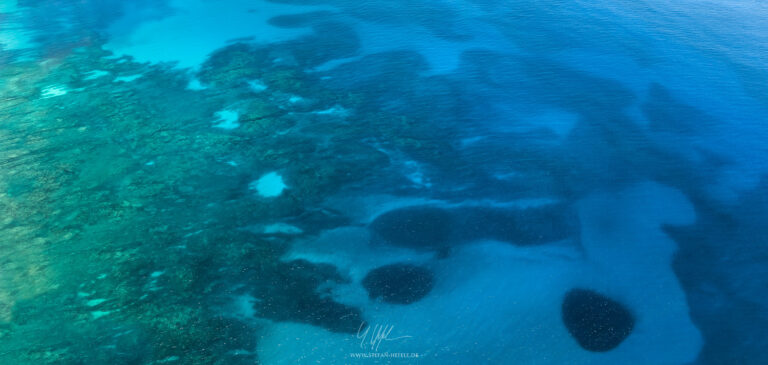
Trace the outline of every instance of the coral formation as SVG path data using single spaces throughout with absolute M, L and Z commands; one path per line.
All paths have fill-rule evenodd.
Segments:
M 631 333 L 635 325 L 635 319 L 632 313 L 622 304 L 599 293 L 586 289 L 572 289 L 565 294 L 562 305 L 562 316 L 563 322 L 570 333 L 581 347 L 589 351 L 600 352 L 607 352 L 619 346 Z
M 453 216 L 443 208 L 424 206 L 418 206 L 399 209 L 387 212 L 376 218 L 370 225 L 370 230 L 386 242 L 391 244 L 420 249 L 438 249 L 448 246 L 452 238 L 451 234 L 453 229 Z
M 394 304 L 410 304 L 419 301 L 431 291 L 434 284 L 434 275 L 430 270 L 424 267 L 408 264 L 401 263 L 383 266 L 370 271 L 365 277 L 362 282 L 371 299 L 381 298 L 384 302 Z

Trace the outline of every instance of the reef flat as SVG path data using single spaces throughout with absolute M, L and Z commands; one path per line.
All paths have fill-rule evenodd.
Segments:
M 303 300 L 305 306 L 356 313 L 354 309 L 313 294 L 315 287 L 326 280 L 341 280 L 331 267 L 280 262 L 289 237 L 248 231 L 255 222 L 312 219 L 331 222 L 336 218 L 314 210 L 319 201 L 347 186 L 373 179 L 384 170 L 388 161 L 380 146 L 398 147 L 428 141 L 418 137 L 427 130 L 404 117 L 364 108 L 364 97 L 323 87 L 318 77 L 289 66 L 272 64 L 267 50 L 238 43 L 214 54 L 198 76 L 208 87 L 191 91 L 187 72 L 170 67 L 137 63 L 128 58 L 114 58 L 95 43 L 44 63 L 18 62 L 2 67 L 2 155 L 3 257 L 10 259 L 3 267 L 2 307 L 4 363 L 66 363 L 78 361 L 120 363 L 177 359 L 186 363 L 230 363 L 253 360 L 252 347 L 259 327 L 222 314 L 221 307 L 246 284 L 268 291 L 273 312 L 262 310 L 267 318 L 296 320 L 337 328 L 336 313 L 313 313 L 297 317 L 300 309 L 285 306 Z M 268 174 L 286 179 L 284 193 L 268 186 L 266 195 L 249 188 L 249 184 Z M 238 110 L 238 127 L 216 129 L 216 114 L 225 109 Z M 266 89 L 255 93 L 247 82 L 259 79 Z M 285 280 L 296 281 L 296 288 L 279 288 Z M 357 320 L 338 330 L 351 331 L 360 324 Z M 375 136 L 377 144 L 364 141 Z

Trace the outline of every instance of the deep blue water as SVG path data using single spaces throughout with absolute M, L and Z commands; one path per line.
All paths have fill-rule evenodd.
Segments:
M 768 179 L 768 5 L 754 0 L 690 1 L 519 1 L 173 0 L 0 0 L 0 275 L 0 364 L 287 364 L 300 363 L 559 364 L 767 364 L 768 329 Z

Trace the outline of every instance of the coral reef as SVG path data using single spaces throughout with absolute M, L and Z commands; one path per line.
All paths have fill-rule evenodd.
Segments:
M 239 285 L 263 299 L 254 305 L 257 318 L 309 323 L 347 334 L 356 331 L 363 318 L 358 309 L 338 303 L 320 288 L 328 282 L 344 282 L 333 269 L 304 262 L 280 262 L 280 257 L 292 236 L 263 237 L 243 229 L 256 223 L 318 214 L 310 208 L 348 183 L 372 178 L 369 171 L 386 166 L 390 161 L 372 143 L 360 142 L 375 134 L 386 144 L 398 143 L 382 121 L 400 118 L 362 109 L 345 115 L 322 110 L 355 110 L 362 102 L 362 96 L 325 88 L 317 77 L 306 74 L 299 65 L 271 62 L 278 50 L 238 43 L 214 53 L 196 76 L 207 88 L 188 89 L 190 74 L 167 65 L 140 64 L 127 57 L 112 57 L 98 42 L 65 52 L 47 62 L 14 62 L 0 67 L 0 163 L 5 171 L 0 179 L 0 205 L 5 213 L 1 221 L 0 256 L 3 278 L 0 282 L 0 335 L 5 343 L 0 362 L 23 364 L 174 362 L 193 364 L 255 362 L 256 319 L 222 317 L 222 306 Z M 258 198 L 247 186 L 263 171 L 279 170 L 290 186 L 281 194 L 267 200 Z M 213 115 L 220 110 L 238 110 L 238 128 L 212 128 Z M 248 82 L 257 79 L 267 87 L 258 93 L 249 89 Z M 330 221 L 323 215 L 313 219 Z
M 438 207 L 418 206 L 399 209 L 387 212 L 376 218 L 370 225 L 370 230 L 386 242 L 391 244 L 424 249 L 440 249 L 448 246 L 452 239 L 453 223 L 454 217 L 446 210 Z
M 572 289 L 565 294 L 562 305 L 562 317 L 564 325 L 581 347 L 589 351 L 604 352 L 612 350 L 621 344 L 631 333 L 635 325 L 635 319 L 631 312 L 622 304 L 599 293 L 586 289 Z
M 431 291 L 434 284 L 434 275 L 429 269 L 419 266 L 401 263 L 383 266 L 370 271 L 365 277 L 362 282 L 371 299 L 381 298 L 384 302 L 394 304 L 410 304 L 419 301 Z

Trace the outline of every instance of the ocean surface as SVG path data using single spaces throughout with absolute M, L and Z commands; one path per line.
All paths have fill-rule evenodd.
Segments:
M 0 0 L 0 364 L 640 364 L 768 364 L 768 49 L 768 2 L 753 0 L 528 1 L 469 0 L 357 1 L 345 0 Z

